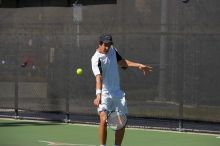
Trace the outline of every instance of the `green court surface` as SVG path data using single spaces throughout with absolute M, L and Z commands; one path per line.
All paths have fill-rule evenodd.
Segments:
M 55 123 L 34 121 L 20 120 L 0 119 L 0 146 L 98 146 L 98 137 L 97 133 L 98 127 L 90 125 L 70 124 Z M 123 143 L 123 146 L 220 146 L 220 135 L 203 134 L 193 133 L 184 133 L 165 131 L 147 130 L 135 129 L 131 129 L 127 128 L 125 136 Z M 108 135 L 107 146 L 113 146 L 114 142 L 114 131 L 108 128 Z

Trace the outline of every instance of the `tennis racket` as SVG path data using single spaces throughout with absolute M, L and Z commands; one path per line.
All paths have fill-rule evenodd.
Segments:
M 107 124 L 112 130 L 116 131 L 121 129 L 125 127 L 127 122 L 127 117 L 123 112 L 116 109 L 115 111 L 109 111 L 107 115 L 107 121 L 106 119 Z

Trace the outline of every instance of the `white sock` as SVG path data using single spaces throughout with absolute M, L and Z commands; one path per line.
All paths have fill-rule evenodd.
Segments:
M 99 145 L 102 146 L 107 146 L 105 145 Z

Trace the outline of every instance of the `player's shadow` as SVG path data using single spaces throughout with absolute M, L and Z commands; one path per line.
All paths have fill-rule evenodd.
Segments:
M 49 123 L 44 122 L 40 123 L 42 122 L 36 122 L 22 121 L 17 122 L 13 121 L 14 122 L 10 122 L 6 121 L 8 122 L 2 122 L 0 123 L 0 127 L 10 127 L 25 126 L 44 126 L 55 125 L 59 125 L 59 123 L 47 122 Z

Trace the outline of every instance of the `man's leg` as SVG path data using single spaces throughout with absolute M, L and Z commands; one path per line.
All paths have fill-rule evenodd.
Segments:
M 124 135 L 125 131 L 125 128 L 118 130 L 115 132 L 115 145 L 121 146 Z
M 99 132 L 99 137 L 100 145 L 106 145 L 107 133 L 107 127 L 106 118 L 106 114 L 103 110 L 102 113 L 101 111 L 99 115 L 100 119 Z
M 126 101 L 125 94 L 122 94 L 124 95 L 120 98 L 116 98 L 115 97 L 114 102 L 115 100 L 114 105 L 115 103 L 114 107 L 117 108 L 118 108 L 118 110 L 123 112 L 123 113 L 127 115 L 128 114 L 128 110 Z M 121 129 L 116 131 L 115 134 L 115 146 L 121 146 L 124 136 L 125 131 L 125 127 Z

